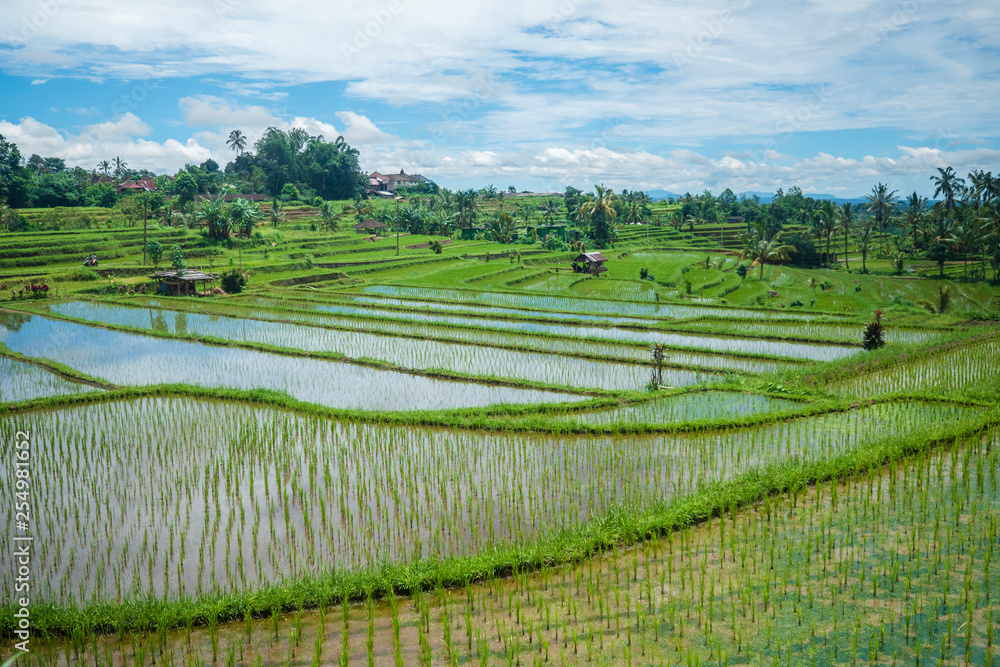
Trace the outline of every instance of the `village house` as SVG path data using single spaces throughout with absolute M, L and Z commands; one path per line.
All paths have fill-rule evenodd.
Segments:
M 419 174 L 407 175 L 404 170 L 400 170 L 399 174 L 383 174 L 376 171 L 369 174 L 369 190 L 370 194 L 378 196 L 387 197 L 394 195 L 397 189 L 401 187 L 411 187 L 430 181 L 426 178 Z

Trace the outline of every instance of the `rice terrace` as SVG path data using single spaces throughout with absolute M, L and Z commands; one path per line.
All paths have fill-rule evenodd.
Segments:
M 4 0 L 0 36 L 0 667 L 420 667 L 498 666 L 693 667 L 1000 667 L 1000 5 L 994 0 L 821 2 L 536 0 L 531 2 L 178 0 L 153 5 L 82 0 Z
M 30 451 L 30 503 L 7 506 L 6 521 L 32 537 L 30 624 L 35 648 L 18 665 L 608 664 L 992 664 L 1000 610 L 1000 435 L 998 289 L 985 256 L 952 242 L 943 263 L 925 259 L 948 210 L 921 202 L 919 234 L 907 238 L 898 204 L 884 227 L 865 207 L 846 223 L 844 210 L 792 193 L 767 204 L 712 195 L 659 201 L 631 191 L 514 196 L 520 221 L 506 238 L 504 200 L 488 189 L 455 193 L 434 187 L 391 200 L 250 203 L 258 219 L 243 229 L 216 229 L 213 215 L 239 216 L 238 203 L 166 204 L 132 225 L 114 208 L 11 209 L 0 249 L 6 300 L 0 311 L 3 436 Z M 982 242 L 996 246 L 996 179 L 985 197 L 959 204 L 981 220 Z M 808 239 L 830 213 L 837 216 L 840 254 L 818 254 Z M 7 596 L 0 618 L 5 648 L 16 646 L 24 608 Z M 797 198 L 807 213 L 762 238 L 785 198 Z M 5 467 L 0 491 L 14 498 L 24 477 Z M 154 267 L 167 244 L 174 246 L 172 271 Z M 18 572 L 17 551 L 0 553 L 3 572 Z M 618 223 L 637 207 L 637 223 Z

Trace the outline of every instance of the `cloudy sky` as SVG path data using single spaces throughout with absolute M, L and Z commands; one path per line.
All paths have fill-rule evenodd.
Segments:
M 131 167 L 173 172 L 188 163 L 232 159 L 224 140 L 233 128 L 255 140 L 267 126 L 300 127 L 331 140 L 340 134 L 360 150 L 364 170 L 420 172 L 451 188 L 493 184 L 542 191 L 595 185 L 677 191 L 766 191 L 797 185 L 807 192 L 859 196 L 880 180 L 903 193 L 931 194 L 930 175 L 939 166 L 1000 171 L 1000 7 L 995 0 L 757 0 L 649 1 L 521 0 L 481 3 L 458 0 L 341 0 L 335 3 L 249 0 L 178 0 L 150 5 L 109 0 L 5 0 L 0 20 L 0 132 L 26 155 L 57 156 L 89 169 L 119 154 Z

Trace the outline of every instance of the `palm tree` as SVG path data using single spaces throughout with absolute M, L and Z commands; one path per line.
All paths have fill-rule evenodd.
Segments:
M 103 173 L 105 177 L 109 177 L 111 166 L 111 162 L 108 160 L 103 160 L 98 163 L 97 168 Z
M 236 129 L 230 132 L 227 144 L 233 151 L 237 153 L 237 156 L 241 155 L 245 148 L 246 144 L 246 139 L 241 130 Z
M 853 207 L 851 202 L 844 202 L 838 211 L 840 227 L 844 233 L 845 251 L 844 257 L 845 259 L 845 265 L 849 270 L 848 241 L 849 234 L 853 226 Z
M 261 215 L 258 204 L 255 204 L 245 199 L 235 199 L 229 207 L 228 226 L 229 231 L 235 233 L 238 237 L 242 235 L 249 236 L 251 230 L 255 221 L 260 219 Z M 237 237 L 237 245 L 239 257 L 239 269 L 242 273 L 241 247 L 241 243 Z
M 862 253 L 863 273 L 867 273 L 866 261 L 867 259 L 867 254 L 874 249 L 874 245 L 871 241 L 871 235 L 874 228 L 869 224 L 864 224 L 859 233 L 858 241 L 856 244 L 857 249 Z
M 324 201 L 319 208 L 319 217 L 324 227 L 330 231 L 336 231 L 337 225 L 337 218 L 338 214 L 334 211 L 334 204 L 330 201 Z
M 928 228 L 925 235 L 932 239 L 932 246 L 928 251 L 928 257 L 939 264 L 939 277 L 944 277 L 943 269 L 944 263 L 947 259 L 950 249 L 957 241 L 954 235 L 955 223 L 943 207 L 936 203 L 931 210 Z
M 350 209 L 355 215 L 358 221 L 361 222 L 364 216 L 368 215 L 368 216 L 372 215 L 372 208 L 370 203 L 366 200 L 356 197 L 352 204 L 350 205 Z
M 595 186 L 595 196 L 581 206 L 581 214 L 590 219 L 592 226 L 592 234 L 599 243 L 606 243 L 612 240 L 615 234 L 614 225 L 617 212 L 614 205 L 618 202 L 618 198 L 611 189 L 600 186 Z
M 948 168 L 938 168 L 939 175 L 929 177 L 934 182 L 935 186 L 934 196 L 943 195 L 944 208 L 948 212 L 954 211 L 957 206 L 957 199 L 964 187 L 965 183 L 964 179 L 959 178 L 950 165 Z
M 918 231 L 924 216 L 924 209 L 927 203 L 927 199 L 922 197 L 914 191 L 906 200 L 908 207 L 905 214 L 906 223 L 910 230 L 910 235 L 913 240 L 915 247 L 917 247 L 918 238 Z
M 499 212 L 490 216 L 487 226 L 487 231 L 492 239 L 500 243 L 509 243 L 516 232 L 516 224 L 510 215 Z
M 754 234 L 745 235 L 745 248 L 740 252 L 740 260 L 751 259 L 751 267 L 756 264 L 760 266 L 760 279 L 763 280 L 764 265 L 769 262 L 784 261 L 789 259 L 789 254 L 796 251 L 795 246 L 779 243 L 776 238 L 764 239 Z
M 277 228 L 279 224 L 284 218 L 284 216 L 281 211 L 282 207 L 282 201 L 276 197 L 271 200 L 270 205 L 269 218 L 273 228 Z
M 227 211 L 225 206 L 223 197 L 219 196 L 214 199 L 206 198 L 202 199 L 200 209 L 195 213 L 197 221 L 205 221 L 207 224 L 209 237 L 216 240 L 226 239 L 229 234 L 229 229 L 227 221 Z
M 122 179 L 128 172 L 128 166 L 126 162 L 119 157 L 121 156 L 116 156 L 113 161 L 114 167 L 114 172 L 117 178 Z
M 880 236 L 880 242 L 883 240 L 889 220 L 894 207 L 896 191 L 889 191 L 888 186 L 879 182 L 876 186 L 873 186 L 871 194 L 865 196 L 868 201 L 866 206 L 873 214 L 875 218 L 875 224 L 883 236 Z
M 552 221 L 558 213 L 559 206 L 550 198 L 546 203 L 540 206 L 539 209 L 543 216 L 543 219 L 546 225 L 551 225 Z
M 825 235 L 826 239 L 826 263 L 829 267 L 830 261 L 830 245 L 832 236 L 838 228 L 838 223 L 835 204 L 831 201 L 825 200 L 820 205 L 819 215 L 820 213 L 819 227 Z

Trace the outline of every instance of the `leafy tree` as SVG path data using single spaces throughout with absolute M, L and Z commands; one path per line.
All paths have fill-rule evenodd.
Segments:
M 299 191 L 293 183 L 286 183 L 282 186 L 280 197 L 282 202 L 289 202 L 299 200 L 301 196 Z
M 118 200 L 118 196 L 112 185 L 108 183 L 97 183 L 88 186 L 84 192 L 84 200 L 87 205 L 97 207 L 110 208 L 114 206 Z
M 75 179 L 69 173 L 47 173 L 37 176 L 33 193 L 34 204 L 38 207 L 77 206 L 84 202 L 83 193 Z
M 150 240 L 146 246 L 146 252 L 155 269 L 163 254 L 163 247 L 161 243 L 155 240 Z
M 199 192 L 199 186 L 197 180 L 189 171 L 182 171 L 177 175 L 172 184 L 173 193 L 177 195 L 181 205 L 194 200 L 194 196 Z

